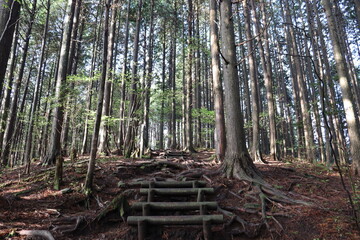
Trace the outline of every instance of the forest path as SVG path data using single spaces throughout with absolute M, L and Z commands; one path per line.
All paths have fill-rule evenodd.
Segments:
M 221 234 L 225 231 L 230 239 L 280 239 L 285 240 L 296 239 L 300 240 L 317 239 L 335 240 L 340 239 L 360 239 L 360 235 L 353 223 L 345 194 L 340 183 L 338 173 L 319 164 L 315 165 L 291 159 L 286 159 L 281 162 L 270 162 L 266 165 L 257 164 L 265 179 L 275 187 L 291 197 L 313 202 L 315 207 L 267 202 L 266 213 L 268 217 L 277 221 L 270 221 L 271 232 L 257 228 L 261 222 L 261 205 L 258 198 L 254 198 L 254 188 L 246 182 L 224 178 L 220 175 L 203 175 L 193 179 L 185 177 L 183 173 L 206 170 L 210 172 L 218 169 L 219 163 L 213 161 L 213 151 L 203 151 L 185 156 L 166 156 L 161 153 L 151 159 L 125 159 L 119 156 L 99 157 L 96 165 L 94 198 L 87 201 L 85 196 L 81 191 L 87 168 L 87 156 L 82 156 L 74 166 L 67 160 L 65 165 L 63 189 L 70 188 L 71 192 L 52 191 L 54 169 L 33 164 L 31 166 L 32 173 L 27 176 L 23 175 L 24 168 L 4 169 L 0 174 L 0 239 L 26 239 L 16 233 L 20 230 L 27 229 L 46 230 L 51 232 L 55 239 L 137 239 L 137 229 L 128 225 L 119 214 L 119 210 L 114 211 L 100 221 L 81 231 L 81 226 L 75 232 L 64 232 L 58 227 L 65 226 L 74 227 L 79 219 L 84 219 L 90 221 L 98 216 L 119 194 L 129 191 L 133 188 L 130 183 L 136 181 L 163 181 L 167 179 L 181 180 L 198 180 L 207 182 L 207 186 L 214 189 L 215 195 L 208 201 L 216 201 L 221 209 L 232 212 L 249 224 L 245 231 L 240 223 L 229 216 L 225 216 L 224 220 L 225 224 L 212 227 L 212 231 Z M 177 232 L 177 227 L 161 229 L 161 239 L 182 239 L 170 237 Z M 140 190 L 136 190 L 127 200 L 131 206 L 140 199 Z M 186 231 L 197 236 L 193 239 L 202 239 L 202 226 Z M 360 185 L 359 179 L 355 179 L 357 185 Z
M 206 182 L 200 181 L 184 181 L 169 180 L 165 181 L 156 181 L 138 182 L 140 189 L 140 194 L 143 195 L 143 201 L 135 203 L 131 206 L 133 210 L 140 211 L 142 215 L 138 216 L 130 216 L 126 219 L 128 224 L 137 226 L 138 232 L 138 240 L 143 240 L 149 237 L 152 239 L 160 239 L 162 235 L 156 236 L 159 232 L 155 227 L 159 225 L 176 226 L 176 230 L 177 234 L 171 238 L 196 239 L 196 235 L 189 235 L 189 231 L 184 228 L 179 226 L 187 225 L 194 226 L 202 225 L 204 239 L 209 240 L 214 239 L 212 229 L 212 224 L 219 224 L 223 223 L 223 215 L 219 214 L 209 213 L 209 211 L 217 209 L 218 205 L 216 201 L 206 201 L 210 194 L 214 194 L 214 189 L 206 187 Z

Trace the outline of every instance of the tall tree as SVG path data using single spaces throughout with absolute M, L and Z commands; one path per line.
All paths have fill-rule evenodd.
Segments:
M 0 0 L 0 100 L 2 96 L 2 92 L 7 65 L 11 49 L 12 41 L 16 24 L 19 18 L 20 10 L 20 1 L 12 0 Z
M 171 88 L 172 92 L 171 99 L 171 126 L 170 131 L 171 139 L 171 143 L 169 146 L 173 149 L 177 147 L 176 128 L 176 61 L 177 45 L 177 41 L 178 29 L 174 27 L 171 42 L 171 49 L 170 47 L 171 53 L 171 66 L 169 66 L 169 67 L 171 74 L 169 74 L 169 80 L 171 83 Z M 179 23 L 177 16 L 177 1 L 174 1 L 173 23 L 176 27 Z
M 99 81 L 100 86 L 99 86 L 96 115 L 95 120 L 93 134 L 91 144 L 90 158 L 84 186 L 84 192 L 88 195 L 90 195 L 92 191 L 93 182 L 96 157 L 98 146 L 99 133 L 101 121 L 103 105 L 105 85 L 108 65 L 107 63 L 108 59 L 108 50 L 109 28 L 109 15 L 111 3 L 111 0 L 106 0 L 105 4 L 104 19 L 103 39 L 102 62 L 101 77 Z
M 74 9 L 75 11 L 76 0 L 68 0 L 67 5 L 66 12 L 64 20 L 64 28 L 62 38 L 60 54 L 56 79 L 55 95 L 56 107 L 54 111 L 54 116 L 53 116 L 51 133 L 50 144 L 48 150 L 47 156 L 44 160 L 44 165 L 49 165 L 54 164 L 58 156 L 61 156 L 61 134 L 64 114 L 65 94 L 64 90 L 66 82 L 68 61 L 69 57 L 69 51 L 71 39 L 71 34 L 73 25 Z
M 211 61 L 212 69 L 212 74 L 214 97 L 215 123 L 216 135 L 216 150 L 217 157 L 220 161 L 224 158 L 226 145 L 225 124 L 224 112 L 223 93 L 223 89 L 221 80 L 220 75 L 220 67 L 219 46 L 218 27 L 216 23 L 217 19 L 217 4 L 216 0 L 210 0 L 210 30 L 211 38 L 210 36 L 211 46 L 211 53 L 212 63 Z
M 109 30 L 109 41 L 108 45 L 107 64 L 108 64 L 106 74 L 106 80 L 105 87 L 104 100 L 102 114 L 105 117 L 100 126 L 99 152 L 106 154 L 104 155 L 109 155 L 109 150 L 107 146 L 109 126 L 108 128 L 108 121 L 106 118 L 110 116 L 110 107 L 112 87 L 113 63 L 113 54 L 115 39 L 116 19 L 118 6 L 117 5 L 118 0 L 114 0 L 112 9 L 111 14 L 111 18 Z
M 339 77 L 340 86 L 342 91 L 342 98 L 344 106 L 346 119 L 348 125 L 348 129 L 350 141 L 350 148 L 352 160 L 352 168 L 354 173 L 358 176 L 360 169 L 360 125 L 358 115 L 357 115 L 350 83 L 347 66 L 345 61 L 345 57 L 343 54 L 338 34 L 336 30 L 336 21 L 333 14 L 333 9 L 336 3 L 334 1 L 326 0 L 321 0 L 324 7 L 328 24 L 335 59 L 336 63 L 336 67 Z
M 144 101 L 144 108 L 143 121 L 141 133 L 142 140 L 141 138 L 140 153 L 141 155 L 144 154 L 145 149 L 149 147 L 149 129 L 150 125 L 149 121 L 150 101 L 150 92 L 151 84 L 153 76 L 153 62 L 154 34 L 154 24 L 155 0 L 151 0 L 150 13 L 151 11 L 150 22 L 150 26 L 149 45 L 147 55 L 147 66 L 145 78 Z
M 136 26 L 134 38 L 134 42 L 131 71 L 131 86 L 130 101 L 130 105 L 128 110 L 127 129 L 124 145 L 124 156 L 130 157 L 131 153 L 135 150 L 136 130 L 138 123 L 138 119 L 136 119 L 137 110 L 139 109 L 139 104 L 140 104 L 138 92 L 138 81 L 139 83 L 138 68 L 139 46 L 140 30 L 142 18 L 142 10 L 143 0 L 139 0 L 138 4 L 136 22 Z
M 187 18 L 188 32 L 187 44 L 188 48 L 187 51 L 186 74 L 186 109 L 185 113 L 186 139 L 185 148 L 187 151 L 194 152 L 195 150 L 193 144 L 193 127 L 192 120 L 193 98 L 193 68 L 192 70 L 193 64 L 193 18 L 194 20 L 193 4 L 192 0 L 187 0 L 188 8 L 188 14 Z
M 299 121 L 302 125 L 304 130 L 303 129 L 305 143 L 306 157 L 309 161 L 315 161 L 314 147 L 313 140 L 314 140 L 313 135 L 312 128 L 311 117 L 309 113 L 309 108 L 307 90 L 305 83 L 301 61 L 301 56 L 298 50 L 298 42 L 296 38 L 292 19 L 292 15 L 290 13 L 290 9 L 288 1 L 285 1 L 285 17 L 287 29 L 286 30 L 287 41 L 289 56 L 291 60 L 292 68 L 293 84 L 294 90 L 298 95 L 298 100 L 299 98 L 301 112 L 298 117 L 299 117 Z
M 265 6 L 267 1 L 262 1 L 260 4 L 261 8 L 263 24 L 263 37 L 260 37 L 260 28 L 261 28 L 259 20 L 255 10 L 255 5 L 254 0 L 252 0 L 252 9 L 255 28 L 257 39 L 259 43 L 258 47 L 259 49 L 261 63 L 263 70 L 266 92 L 267 105 L 268 109 L 269 121 L 270 145 L 270 155 L 273 160 L 277 160 L 276 147 L 276 133 L 275 110 L 275 104 L 273 94 L 273 89 L 272 68 L 270 56 L 269 37 L 267 22 L 267 14 Z
M 7 83 L 7 87 L 4 92 L 4 97 L 2 102 L 2 112 L 0 126 L 0 146 L 2 146 L 3 141 L 6 127 L 7 123 L 7 119 L 9 114 L 11 101 L 11 94 L 13 86 L 15 71 L 17 60 L 17 53 L 18 45 L 19 33 L 18 35 L 19 28 L 19 24 L 16 24 L 15 36 L 13 39 L 11 57 L 8 79 Z M 0 157 L 3 149 L 1 147 L 0 152 Z
M 251 23 L 250 21 L 251 17 L 251 13 L 250 15 L 251 9 L 255 6 L 251 6 L 249 0 L 245 0 L 243 3 L 245 22 L 245 28 L 247 41 L 249 70 L 251 83 L 251 91 L 252 109 L 252 113 L 251 117 L 252 121 L 252 136 L 251 151 L 251 155 L 254 161 L 258 162 L 262 161 L 262 157 L 260 151 L 260 120 L 259 116 L 260 112 L 259 99 L 259 91 L 257 69 L 257 65 L 255 56 L 253 40 L 253 36 L 251 32 Z
M 223 72 L 225 92 L 225 107 L 226 137 L 227 143 L 224 161 L 224 171 L 227 177 L 232 177 L 240 179 L 261 179 L 257 170 L 249 154 L 246 146 L 245 137 L 243 117 L 239 106 L 240 104 L 239 88 L 236 53 L 234 28 L 232 8 L 231 9 L 232 1 L 230 0 L 224 0 L 220 2 L 221 32 L 222 41 L 221 48 L 224 59 Z
M 10 146 L 11 146 L 15 130 L 15 126 L 17 114 L 18 106 L 18 102 L 20 91 L 21 84 L 22 82 L 26 64 L 27 60 L 28 52 L 33 25 L 35 18 L 36 11 L 37 5 L 37 0 L 33 0 L 31 9 L 29 13 L 30 15 L 27 26 L 24 43 L 22 56 L 21 59 L 21 63 L 18 76 L 16 81 L 14 85 L 14 96 L 13 94 L 10 110 L 10 114 L 4 137 L 2 157 L 2 163 L 7 166 L 10 152 Z M 23 100 L 22 104 L 25 102 Z M 26 95 L 24 92 L 24 96 Z
M 120 146 L 122 146 L 124 142 L 125 138 L 125 122 L 126 124 L 125 117 L 125 112 L 126 90 L 126 85 L 128 77 L 128 62 L 128 56 L 129 34 L 129 24 L 131 0 L 128 0 L 127 11 L 125 27 L 125 34 L 124 47 L 123 60 L 122 67 L 121 88 L 121 96 L 119 114 L 120 119 L 119 124 L 119 137 L 118 142 Z
M 25 155 L 24 153 L 26 168 L 26 172 L 28 175 L 30 171 L 31 151 L 33 139 L 33 132 L 35 119 L 35 115 L 37 110 L 38 105 L 38 101 L 40 94 L 40 86 L 42 78 L 42 73 L 45 55 L 48 27 L 49 23 L 50 11 L 51 2 L 48 0 L 46 5 L 47 11 L 44 29 L 42 38 L 42 42 L 39 62 L 38 69 L 35 86 L 35 90 L 33 100 L 31 107 L 30 116 L 29 126 L 28 130 L 26 143 L 25 148 Z

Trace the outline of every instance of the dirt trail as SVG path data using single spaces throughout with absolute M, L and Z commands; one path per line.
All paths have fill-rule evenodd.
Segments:
M 21 237 L 17 232 L 21 230 L 47 230 L 57 239 L 137 239 L 136 227 L 129 227 L 123 220 L 118 210 L 108 214 L 98 222 L 93 221 L 111 202 L 114 198 L 129 188 L 127 184 L 132 181 L 149 180 L 183 179 L 185 175 L 179 174 L 187 170 L 196 171 L 206 169 L 210 171 L 217 169 L 220 165 L 213 161 L 213 153 L 207 151 L 190 155 L 166 157 L 163 153 L 153 159 L 125 159 L 115 156 L 99 158 L 96 169 L 94 198 L 87 200 L 81 191 L 87 168 L 86 157 L 80 158 L 74 166 L 69 163 L 65 164 L 63 189 L 69 188 L 70 192 L 53 191 L 52 187 L 53 169 L 39 166 L 34 163 L 31 167 L 32 173 L 28 176 L 23 175 L 23 168 L 7 169 L 0 173 L 0 239 L 26 239 L 25 235 Z M 315 166 L 306 163 L 283 161 L 285 162 L 271 162 L 266 165 L 257 165 L 267 181 L 290 197 L 314 203 L 313 207 L 280 203 L 274 201 L 266 203 L 266 211 L 268 226 L 261 226 L 261 205 L 258 199 L 254 197 L 255 190 L 248 182 L 226 179 L 218 175 L 210 176 L 201 176 L 197 179 L 207 181 L 209 186 L 213 187 L 216 192 L 215 199 L 223 210 L 234 214 L 246 222 L 246 229 L 237 221 L 211 229 L 219 234 L 223 232 L 230 239 L 259 239 L 306 240 L 323 239 L 330 240 L 347 239 L 351 240 L 360 239 L 360 234 L 356 229 L 352 220 L 346 197 L 339 180 L 338 173 L 320 165 Z M 185 236 L 180 237 L 179 232 L 184 232 L 182 227 L 164 228 L 160 234 L 163 239 L 186 239 Z M 198 239 L 202 239 L 201 231 L 202 227 L 185 230 Z M 136 193 L 128 196 L 129 203 L 140 200 L 140 196 Z M 231 217 L 225 216 L 225 222 L 230 223 Z

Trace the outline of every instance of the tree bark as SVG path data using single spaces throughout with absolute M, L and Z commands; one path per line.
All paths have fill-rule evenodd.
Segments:
M 91 109 L 92 105 L 92 101 L 94 82 L 95 70 L 97 62 L 97 48 L 99 44 L 99 40 L 101 36 L 101 30 L 100 32 L 101 23 L 100 25 L 99 23 L 98 28 L 95 28 L 94 39 L 92 47 L 91 67 L 90 70 L 90 82 L 87 89 L 87 101 L 86 108 L 88 112 L 88 114 L 86 114 L 83 140 L 81 153 L 84 154 L 88 153 L 89 150 L 88 147 L 89 123 L 89 116 Z M 96 14 L 95 21 L 96 23 L 99 19 L 99 15 L 101 15 L 101 8 L 99 11 L 99 8 Z
M 100 77 L 99 84 L 97 106 L 95 121 L 92 139 L 91 144 L 90 158 L 89 160 L 87 173 L 83 190 L 86 195 L 91 195 L 93 182 L 96 157 L 98 146 L 98 140 L 102 114 L 104 95 L 105 86 L 107 71 L 108 50 L 109 28 L 109 13 L 111 4 L 111 0 L 106 0 L 105 4 L 104 19 L 103 39 L 102 62 L 101 79 Z
M 185 149 L 190 152 L 194 152 L 195 150 L 193 144 L 193 126 L 192 122 L 193 96 L 193 81 L 192 70 L 193 62 L 192 64 L 193 58 L 193 19 L 194 17 L 192 0 L 188 0 L 188 14 L 187 18 L 188 32 L 187 46 L 188 45 L 186 69 L 186 110 L 185 114 L 186 130 L 185 128 L 186 134 L 186 142 Z
M 354 104 L 353 95 L 351 91 L 351 86 L 349 83 L 348 73 L 344 55 L 342 54 L 340 41 L 336 31 L 336 22 L 332 12 L 332 8 L 335 4 L 329 0 L 322 0 L 322 4 L 325 10 L 332 44 L 336 63 L 336 67 L 339 77 L 340 86 L 342 91 L 342 98 L 344 106 L 346 119 L 348 125 L 348 129 L 350 141 L 350 149 L 352 160 L 352 169 L 355 175 L 358 175 L 360 170 L 360 125 L 359 121 Z
M 37 0 L 33 0 L 32 4 L 33 4 L 30 14 L 29 23 L 26 31 L 24 43 L 23 50 L 22 58 L 18 76 L 14 86 L 14 94 L 12 98 L 12 101 L 10 109 L 10 114 L 4 137 L 3 149 L 2 156 L 2 163 L 7 166 L 9 156 L 13 137 L 14 133 L 18 107 L 18 101 L 20 89 L 23 78 L 27 57 L 31 34 L 33 25 L 35 18 Z
M 126 90 L 126 82 L 128 78 L 127 74 L 128 72 L 128 68 L 127 64 L 128 58 L 128 53 L 129 31 L 129 22 L 130 8 L 131 0 L 128 0 L 127 13 L 126 17 L 125 32 L 124 51 L 122 69 L 122 75 L 121 80 L 122 78 L 121 87 L 121 98 L 119 114 L 120 115 L 119 130 L 119 137 L 118 142 L 120 146 L 123 146 L 125 139 L 125 122 L 126 124 L 125 117 L 125 112 Z
M 58 69 L 56 80 L 55 97 L 57 105 L 54 111 L 54 117 L 53 115 L 51 134 L 50 143 L 45 161 L 44 162 L 45 165 L 51 165 L 55 164 L 57 157 L 61 155 L 61 135 L 63 119 L 64 115 L 65 93 L 64 89 L 66 82 L 68 59 L 69 55 L 69 51 L 71 39 L 72 25 L 76 0 L 68 0 L 67 5 L 67 9 L 64 21 L 64 29 L 62 39 L 60 54 Z
M 250 15 L 250 8 L 253 7 L 249 5 L 249 0 L 245 0 L 243 3 L 245 22 L 245 26 L 247 42 L 248 54 L 249 71 L 251 83 L 251 89 L 252 111 L 252 116 L 251 114 L 252 122 L 252 134 L 251 153 L 252 159 L 256 162 L 261 162 L 262 160 L 260 149 L 260 135 L 259 110 L 260 106 L 259 105 L 258 84 L 257 67 L 254 50 L 253 37 L 251 32 Z
M 38 101 L 40 94 L 39 95 L 42 73 L 42 69 L 44 62 L 45 52 L 47 39 L 48 23 L 49 23 L 50 9 L 51 2 L 48 0 L 46 5 L 47 9 L 47 13 L 46 18 L 45 25 L 42 38 L 42 41 L 40 57 L 38 68 L 37 77 L 36 79 L 35 90 L 32 104 L 30 114 L 29 128 L 28 129 L 26 142 L 25 149 L 25 155 L 24 153 L 26 168 L 25 173 L 28 174 L 30 173 L 31 150 L 32 146 L 33 138 L 33 133 L 35 117 L 38 105 Z
M 7 86 L 6 90 L 4 92 L 4 98 L 2 102 L 1 100 L 2 106 L 2 112 L 0 126 L 0 146 L 2 146 L 3 141 L 7 123 L 7 120 L 9 115 L 11 100 L 11 94 L 13 87 L 13 83 L 17 58 L 16 53 L 17 55 L 17 50 L 19 34 L 18 33 L 19 24 L 16 24 L 15 35 L 13 39 L 12 47 L 11 60 L 9 71 Z M 0 157 L 1 155 L 3 150 L 4 149 L 0 148 Z
M 303 76 L 303 72 L 301 64 L 300 59 L 297 43 L 290 13 L 290 9 L 288 1 L 285 1 L 285 15 L 286 25 L 288 25 L 287 32 L 288 51 L 290 56 L 291 61 L 293 64 L 294 89 L 297 89 L 301 112 L 301 122 L 303 126 L 304 131 L 304 135 L 306 155 L 306 159 L 310 161 L 315 161 L 313 138 L 311 119 L 311 117 L 309 114 L 309 107 L 307 97 L 306 88 Z
M 151 6 L 150 13 L 151 11 L 150 22 L 150 28 L 149 45 L 147 55 L 147 66 L 145 78 L 144 101 L 144 111 L 143 118 L 142 135 L 140 150 L 140 154 L 143 155 L 145 151 L 145 149 L 149 147 L 149 127 L 150 121 L 149 122 L 150 100 L 150 91 L 153 75 L 153 59 L 154 37 L 154 16 L 155 0 L 151 0 Z
M 219 39 L 218 28 L 216 23 L 217 19 L 217 4 L 216 0 L 210 0 L 210 29 L 211 33 L 210 37 L 211 45 L 211 58 L 213 87 L 214 101 L 215 118 L 216 142 L 216 153 L 218 160 L 223 160 L 225 153 L 226 144 L 225 125 L 224 109 L 223 96 L 223 89 L 221 80 L 220 75 L 220 68 L 219 45 Z
M 2 93 L 5 75 L 6 72 L 8 59 L 10 54 L 15 27 L 20 15 L 20 2 L 15 0 L 0 0 L 0 99 L 2 99 Z
M 134 44 L 131 74 L 131 86 L 130 103 L 129 107 L 128 116 L 127 130 L 124 145 L 124 156 L 129 158 L 131 154 L 135 149 L 135 142 L 136 128 L 138 124 L 138 120 L 136 118 L 137 111 L 139 107 L 140 102 L 139 104 L 138 85 L 139 80 L 138 73 L 138 65 L 139 45 L 140 29 L 142 17 L 142 10 L 143 0 L 139 0 L 137 12 L 136 22 L 136 26 L 134 40 Z
M 171 139 L 171 144 L 168 146 L 172 149 L 174 149 L 177 147 L 176 132 L 176 61 L 177 39 L 178 32 L 177 28 L 173 29 L 173 33 L 171 41 L 171 67 L 170 65 L 171 71 L 171 75 L 169 76 L 169 80 L 171 83 L 171 89 L 172 93 L 171 98 L 171 120 L 170 118 L 171 126 L 171 133 L 170 131 Z M 173 22 L 176 27 L 178 24 L 177 15 L 177 3 L 178 2 L 174 1 L 174 5 Z
M 245 134 L 243 126 L 243 117 L 239 105 L 240 103 L 239 88 L 235 42 L 234 30 L 231 6 L 231 0 L 224 0 L 220 2 L 221 32 L 222 41 L 221 48 L 224 59 L 223 71 L 225 91 L 225 120 L 227 146 L 224 161 L 224 172 L 228 178 L 234 177 L 240 179 L 261 179 L 260 174 L 253 163 L 246 147 L 245 138 Z
M 107 60 L 107 65 L 108 63 L 106 74 L 106 80 L 105 87 L 104 100 L 102 112 L 102 116 L 106 118 L 101 122 L 99 136 L 99 147 L 98 151 L 105 154 L 107 157 L 109 154 L 109 150 L 107 145 L 108 141 L 108 132 L 109 130 L 107 117 L 110 117 L 110 106 L 111 98 L 112 82 L 113 58 L 114 42 L 115 36 L 116 22 L 117 8 L 118 8 L 117 4 L 118 0 L 114 0 L 112 9 L 111 14 L 111 18 L 109 30 L 109 38 Z

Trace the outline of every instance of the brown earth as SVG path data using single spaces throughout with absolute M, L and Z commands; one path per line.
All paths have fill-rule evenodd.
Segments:
M 211 200 L 216 200 L 221 208 L 246 221 L 245 228 L 239 223 L 226 216 L 224 225 L 213 226 L 214 239 L 270 239 L 293 240 L 333 240 L 346 239 L 353 240 L 360 239 L 360 234 L 354 223 L 346 194 L 341 184 L 338 172 L 319 164 L 315 165 L 299 161 L 283 161 L 257 165 L 268 182 L 291 198 L 312 203 L 312 206 L 286 203 L 268 199 L 266 206 L 266 225 L 261 213 L 261 201 L 254 187 L 247 182 L 224 178 L 218 175 L 211 175 L 211 171 L 218 168 L 219 164 L 213 161 L 213 153 L 205 151 L 187 156 L 170 157 L 166 159 L 162 155 L 155 157 L 155 161 L 148 159 L 125 159 L 113 156 L 98 158 L 93 195 L 89 200 L 81 191 L 87 169 L 87 157 L 81 157 L 74 165 L 67 161 L 65 165 L 62 189 L 71 188 L 70 193 L 52 190 L 54 169 L 33 163 L 31 167 L 32 171 L 31 175 L 24 175 L 23 167 L 1 170 L 0 175 L 0 239 L 27 239 L 17 233 L 21 230 L 47 230 L 57 239 L 137 239 L 136 228 L 129 226 L 123 221 L 127 217 L 121 218 L 119 209 L 108 214 L 100 220 L 94 220 L 110 203 L 118 195 L 129 189 L 127 183 L 140 180 L 149 180 L 184 179 L 184 168 L 192 171 L 209 170 L 208 174 L 197 179 L 208 181 L 208 185 L 214 188 L 216 193 Z M 154 228 L 153 239 L 202 239 L 202 227 L 177 227 Z M 138 194 L 130 194 L 127 199 L 131 203 L 140 200 Z M 355 179 L 353 185 L 346 179 L 348 189 L 359 185 L 359 179 Z M 177 164 L 155 164 L 164 160 Z M 359 210 L 359 202 L 354 202 Z M 192 178 L 197 175 L 192 173 Z

